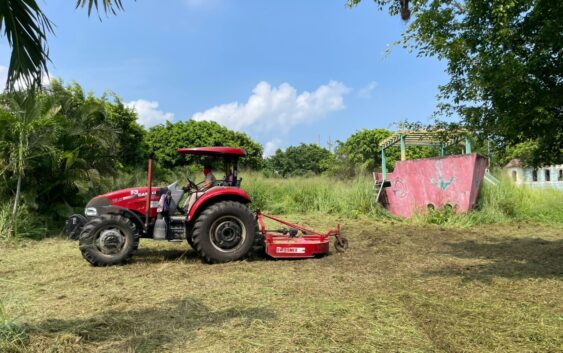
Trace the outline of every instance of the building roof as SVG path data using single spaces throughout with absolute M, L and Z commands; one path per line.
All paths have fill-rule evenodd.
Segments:
M 447 141 L 442 141 L 440 134 L 443 131 L 430 131 L 421 130 L 417 131 L 399 131 L 381 141 L 379 144 L 380 149 L 384 149 L 399 144 L 403 137 L 406 146 L 442 146 L 446 147 L 459 142 L 461 136 L 449 137 Z M 464 129 L 459 131 L 461 134 L 465 133 Z
M 521 163 L 520 159 L 515 158 L 511 160 L 503 167 L 506 168 L 514 168 L 523 167 L 522 163 Z

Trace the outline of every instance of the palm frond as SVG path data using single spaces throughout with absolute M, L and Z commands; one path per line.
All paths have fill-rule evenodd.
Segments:
M 30 88 L 40 86 L 44 77 L 48 77 L 49 50 L 47 44 L 47 35 L 53 33 L 53 24 L 47 17 L 38 5 L 36 0 L 0 0 L 0 34 L 5 35 L 11 48 L 11 54 L 6 84 L 6 90 L 11 91 L 24 87 Z M 115 14 L 119 11 L 124 9 L 122 0 L 76 0 L 76 7 L 88 7 L 88 17 L 94 8 L 98 13 L 101 8 L 107 14 Z
M 88 16 L 90 16 L 93 9 L 99 12 L 100 7 L 99 3 L 101 3 L 101 6 L 106 14 L 110 14 L 116 15 L 118 11 L 122 10 L 124 9 L 122 0 L 76 0 L 76 8 L 83 7 L 81 8 L 88 7 Z
M 4 33 L 12 50 L 10 60 L 6 85 L 6 90 L 13 90 L 19 84 L 29 87 L 36 86 L 41 83 L 41 79 L 47 72 L 47 64 L 49 60 L 49 54 L 46 39 L 47 34 L 53 32 L 53 26 L 51 22 L 42 11 L 35 0 L 2 0 L 0 3 L 0 32 Z

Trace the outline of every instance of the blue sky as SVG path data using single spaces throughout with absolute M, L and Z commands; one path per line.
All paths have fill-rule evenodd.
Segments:
M 51 67 L 50 74 L 67 82 L 74 81 L 97 94 L 111 89 L 138 111 L 141 123 L 148 126 L 168 120 L 176 121 L 189 119 L 214 120 L 228 127 L 243 131 L 264 145 L 270 153 L 276 148 L 306 142 L 321 142 L 325 147 L 328 138 L 344 140 L 358 129 L 380 127 L 389 128 L 393 122 L 404 120 L 426 120 L 434 110 L 438 85 L 446 82 L 445 64 L 433 58 L 419 58 L 399 47 L 394 47 L 390 55 L 384 54 L 406 27 L 403 21 L 378 10 L 370 0 L 353 9 L 346 9 L 344 0 L 209 0 L 125 1 L 126 11 L 114 17 L 88 18 L 85 11 L 74 9 L 73 2 L 66 0 L 48 0 L 42 3 L 46 13 L 56 25 L 56 34 L 50 38 Z M 8 48 L 4 37 L 0 43 L 0 75 L 4 74 L 8 61 Z

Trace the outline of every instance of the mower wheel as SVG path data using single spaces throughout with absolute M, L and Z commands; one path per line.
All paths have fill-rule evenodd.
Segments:
M 95 266 L 110 266 L 124 263 L 130 259 L 134 250 L 138 248 L 139 240 L 139 236 L 136 231 L 136 228 L 133 222 L 127 218 L 117 215 L 103 215 L 88 222 L 84 227 L 79 238 L 79 246 L 83 257 L 91 264 Z
M 242 203 L 231 201 L 222 201 L 210 206 L 201 213 L 195 222 L 192 235 L 192 239 L 196 250 L 207 263 L 220 263 L 238 260 L 245 258 L 249 253 L 255 243 L 256 223 L 254 214 Z
M 340 239 L 336 239 L 334 243 L 335 248 L 337 252 L 345 252 L 348 248 L 348 240 L 344 237 L 340 237 Z

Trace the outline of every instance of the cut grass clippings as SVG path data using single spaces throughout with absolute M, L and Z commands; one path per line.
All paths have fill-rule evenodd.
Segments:
M 394 221 L 350 220 L 339 216 L 301 215 L 285 217 L 323 231 L 339 221 L 351 243 L 349 251 L 316 259 L 281 261 L 260 258 L 219 265 L 205 265 L 187 245 L 143 240 L 130 265 L 103 268 L 90 267 L 81 257 L 76 242 L 59 239 L 21 242 L 19 246 L 0 247 L 0 297 L 7 311 L 26 332 L 25 352 L 377 352 L 561 352 L 563 338 L 563 227 L 537 224 L 487 225 L 469 229 L 450 229 L 439 226 L 403 224 Z

